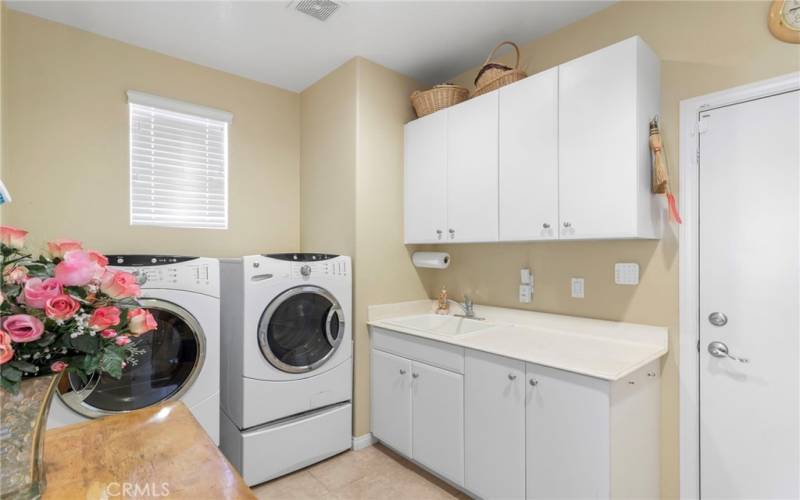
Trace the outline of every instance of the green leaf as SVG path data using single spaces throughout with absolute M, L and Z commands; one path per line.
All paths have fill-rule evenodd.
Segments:
M 14 360 L 9 362 L 9 365 L 25 373 L 35 373 L 38 371 L 38 367 L 31 363 L 21 360 Z
M 81 361 L 79 368 L 83 369 L 86 374 L 90 374 L 98 370 L 100 356 L 96 354 L 91 355 L 85 355 Z
M 100 361 L 100 369 L 118 380 L 122 374 L 122 364 L 124 360 L 122 356 L 119 353 L 112 349 L 106 349 L 103 356 Z
M 19 370 L 9 365 L 4 365 L 0 371 L 1 378 L 8 380 L 12 382 L 19 382 L 22 377 L 22 371 Z
M 100 345 L 100 338 L 97 336 L 92 336 L 85 332 L 84 334 L 70 339 L 70 345 L 77 350 L 90 354 L 98 352 Z
M 12 381 L 4 377 L 0 377 L 0 387 L 1 387 L 12 394 L 18 394 L 21 383 L 18 381 Z
M 38 342 L 37 340 L 37 345 L 43 347 L 49 346 L 51 344 L 57 339 L 57 337 L 54 333 L 48 332 L 47 331 Z

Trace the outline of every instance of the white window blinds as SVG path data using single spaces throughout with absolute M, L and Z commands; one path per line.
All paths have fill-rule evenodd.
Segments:
M 227 229 L 227 130 L 231 117 L 230 113 L 135 92 L 129 92 L 130 140 L 131 224 L 174 227 Z

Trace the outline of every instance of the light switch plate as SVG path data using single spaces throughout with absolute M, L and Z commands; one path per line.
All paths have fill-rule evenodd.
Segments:
M 639 265 L 636 263 L 615 263 L 615 283 L 619 285 L 639 285 Z
M 519 286 L 519 303 L 530 303 L 532 299 L 532 289 L 531 285 L 523 284 Z
M 585 287 L 583 278 L 571 278 L 571 296 L 574 298 L 584 298 L 584 291 Z

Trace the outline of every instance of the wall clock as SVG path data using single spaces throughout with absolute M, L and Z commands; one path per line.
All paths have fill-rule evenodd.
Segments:
M 777 39 L 787 42 L 800 44 L 800 0 L 773 0 L 769 10 L 768 21 L 769 30 Z

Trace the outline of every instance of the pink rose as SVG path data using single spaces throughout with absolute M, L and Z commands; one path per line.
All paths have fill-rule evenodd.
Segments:
M 105 329 L 100 332 L 101 337 L 106 338 L 104 339 L 109 339 L 113 338 L 117 336 L 117 334 L 116 330 L 110 329 Z
M 125 336 L 120 336 L 115 339 L 115 341 L 116 345 L 121 346 L 129 345 L 130 341 L 129 337 Z
M 43 309 L 47 300 L 56 297 L 62 293 L 62 284 L 58 279 L 50 278 L 43 280 L 39 278 L 30 278 L 25 284 L 21 297 L 21 301 L 30 307 L 38 309 Z
M 0 226 L 0 241 L 3 245 L 18 249 L 23 248 L 26 236 L 29 232 L 9 226 Z
M 1 325 L 10 337 L 12 341 L 19 343 L 24 343 L 38 340 L 42 335 L 44 331 L 44 325 L 38 318 L 25 314 L 9 315 Z
M 115 299 L 119 299 L 139 296 L 140 290 L 136 277 L 130 273 L 122 271 L 106 271 L 101 278 L 101 291 L 106 294 Z
M 109 262 L 106 256 L 94 250 L 90 250 L 86 253 L 88 253 L 90 258 L 97 264 L 101 267 L 105 268 Z
M 4 331 L 0 330 L 0 365 L 4 364 L 12 359 L 13 359 L 14 353 L 13 347 L 11 345 L 11 339 L 9 335 Z
M 95 330 L 103 330 L 109 328 L 109 327 L 118 325 L 120 321 L 120 311 L 117 307 L 111 306 L 104 307 L 100 307 L 93 312 L 88 323 L 91 328 Z
M 80 250 L 71 250 L 66 252 L 63 259 L 55 268 L 54 274 L 56 279 L 62 282 L 64 286 L 83 286 L 89 283 L 93 279 L 100 276 L 103 270 L 89 255 L 87 252 Z
M 26 282 L 29 277 L 27 273 L 28 269 L 23 266 L 8 266 L 4 271 L 4 281 L 13 284 L 21 284 Z
M 45 312 L 48 317 L 55 320 L 65 321 L 73 317 L 80 308 L 80 303 L 67 294 L 62 294 L 48 300 L 45 304 Z
M 51 364 L 50 368 L 52 372 L 57 373 L 61 372 L 66 369 L 69 365 L 66 362 L 62 361 L 55 361 L 55 362 Z
M 55 258 L 62 258 L 68 251 L 77 250 L 83 250 L 82 246 L 80 242 L 74 240 L 58 239 L 47 243 L 49 253 Z
M 129 323 L 128 328 L 133 335 L 140 335 L 149 331 L 156 329 L 158 325 L 156 321 L 150 312 L 142 308 L 138 308 L 128 312 L 127 318 Z

